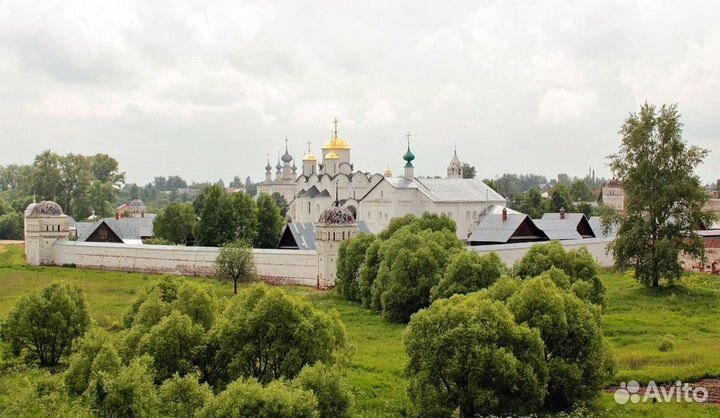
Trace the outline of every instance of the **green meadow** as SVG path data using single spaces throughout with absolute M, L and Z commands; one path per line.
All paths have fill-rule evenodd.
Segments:
M 676 286 L 655 290 L 646 289 L 635 282 L 630 274 L 604 272 L 602 276 L 607 289 L 608 305 L 604 313 L 604 334 L 613 348 L 617 365 L 616 377 L 607 385 L 629 380 L 667 382 L 678 380 L 693 382 L 705 377 L 720 377 L 720 277 L 700 274 L 689 274 Z M 347 375 L 355 397 L 354 410 L 357 417 L 399 417 L 407 415 L 409 401 L 406 394 L 407 382 L 403 373 L 406 357 L 401 343 L 404 326 L 390 323 L 356 304 L 342 300 L 332 292 L 322 292 L 307 288 L 293 287 L 287 291 L 307 299 L 320 308 L 338 311 L 345 325 L 348 339 L 352 347 L 352 358 Z M 75 284 L 83 288 L 88 299 L 93 319 L 101 326 L 110 327 L 119 320 L 138 290 L 160 277 L 155 275 L 52 267 L 25 267 L 22 247 L 15 245 L 0 246 L 0 320 L 8 313 L 21 295 L 42 288 L 55 279 Z M 616 405 L 611 394 L 605 392 L 590 409 L 559 416 L 686 417 L 720 417 L 720 406 L 687 404 L 654 404 Z M 15 394 L 7 392 L 19 382 L 31 383 L 41 371 L 9 368 L 0 372 L 0 417 L 4 417 L 3 406 Z M 210 285 L 219 296 L 232 297 L 232 285 L 211 279 L 191 278 Z M 672 348 L 666 351 L 659 350 L 662 341 L 670 341 Z

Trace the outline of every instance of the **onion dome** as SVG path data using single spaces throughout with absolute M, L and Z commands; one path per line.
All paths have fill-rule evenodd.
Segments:
M 144 207 L 145 205 L 143 201 L 139 199 L 133 199 L 129 204 L 130 207 Z
M 292 155 L 289 154 L 287 145 L 288 141 L 287 136 L 285 139 L 285 153 L 282 155 L 281 159 L 284 163 L 288 163 L 292 161 L 293 159 Z
M 323 211 L 318 221 L 318 224 L 327 225 L 351 225 L 355 223 L 355 220 L 351 212 L 347 209 L 343 207 L 337 206 L 331 206 Z
M 335 135 L 330 139 L 323 145 L 322 149 L 327 150 L 345 150 L 350 149 L 348 142 L 338 136 Z
M 41 201 L 34 206 L 31 210 L 29 216 L 33 217 L 50 216 L 62 216 L 63 212 L 62 208 L 56 202 L 50 201 Z
M 276 170 L 279 171 L 282 169 L 282 166 L 279 159 L 278 160 L 276 167 Z
M 384 172 L 384 177 L 392 177 L 392 172 L 388 165 Z
M 272 170 L 272 166 L 268 163 L 270 162 L 268 161 L 265 167 L 266 172 L 270 172 Z
M 309 150 L 308 153 L 303 157 L 303 161 L 316 161 L 316 158 Z
M 325 155 L 325 159 L 330 159 L 334 160 L 335 159 L 339 159 L 338 155 L 335 152 L 331 151 Z
M 412 162 L 415 158 L 415 156 L 410 149 L 409 144 L 406 152 L 403 156 L 403 160 L 407 161 L 405 167 L 413 167 Z

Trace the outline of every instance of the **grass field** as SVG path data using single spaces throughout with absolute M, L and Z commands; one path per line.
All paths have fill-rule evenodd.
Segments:
M 684 278 L 681 285 L 656 291 L 646 289 L 636 283 L 631 276 L 608 272 L 602 275 L 608 290 L 608 306 L 604 314 L 604 332 L 614 349 L 618 370 L 613 383 L 634 379 L 643 382 L 650 380 L 661 382 L 680 380 L 690 382 L 706 377 L 720 377 L 720 278 L 696 274 Z M 355 304 L 344 301 L 331 292 L 321 292 L 305 288 L 294 287 L 287 290 L 306 298 L 320 308 L 337 310 L 345 324 L 349 341 L 354 349 L 354 356 L 347 376 L 355 397 L 355 414 L 359 417 L 396 417 L 405 415 L 408 405 L 403 367 L 406 360 L 402 344 L 403 326 L 390 323 Z M 63 268 L 25 266 L 21 246 L 0 247 L 0 318 L 5 316 L 20 295 L 43 287 L 53 280 L 61 280 L 81 286 L 86 292 L 93 317 L 100 325 L 107 326 L 118 320 L 138 290 L 160 276 Z M 603 394 L 593 407 L 593 416 L 651 417 L 720 417 L 720 407 L 705 405 L 677 404 L 642 404 L 627 406 L 615 405 L 611 394 Z M 5 392 L 9 381 L 31 381 L 37 372 L 0 372 L 0 416 L 2 416 L 2 399 L 13 395 Z M 193 280 L 209 283 L 218 295 L 230 297 L 233 291 L 229 284 L 198 278 Z M 674 341 L 674 350 L 666 352 L 659 351 L 658 346 L 665 337 Z

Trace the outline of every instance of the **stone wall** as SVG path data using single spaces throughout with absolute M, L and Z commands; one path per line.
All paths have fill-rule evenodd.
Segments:
M 55 265 L 72 265 L 83 268 L 154 273 L 169 273 L 187 275 L 208 276 L 213 274 L 214 263 L 220 249 L 213 247 L 196 247 L 122 244 L 67 241 L 56 241 L 52 247 L 52 258 Z M 315 251 L 253 249 L 258 276 L 263 280 L 275 283 L 315 286 L 317 282 L 317 255 Z
M 613 240 L 604 238 L 590 238 L 592 239 L 573 240 L 559 241 L 567 251 L 585 246 L 601 267 L 611 267 L 615 264 L 612 255 L 607 253 L 607 246 Z M 495 252 L 508 266 L 512 266 L 515 262 L 522 258 L 533 245 L 544 244 L 543 242 L 540 243 L 525 243 L 513 244 L 489 245 L 469 247 L 470 250 L 482 253 Z

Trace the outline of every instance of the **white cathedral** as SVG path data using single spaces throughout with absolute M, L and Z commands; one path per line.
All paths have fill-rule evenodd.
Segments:
M 302 173 L 298 174 L 294 159 L 287 149 L 287 138 L 285 153 L 278 158 L 274 179 L 269 159 L 265 168 L 265 180 L 258 185 L 258 193 L 280 193 L 289 204 L 288 222 L 315 223 L 326 208 L 331 207 L 337 198 L 340 205 L 348 209 L 358 222 L 364 222 L 370 231 L 376 233 L 385 228 L 392 218 L 413 214 L 420 217 L 425 212 L 443 214 L 456 221 L 458 238 L 466 240 L 485 211 L 493 205 L 505 206 L 506 200 L 480 180 L 463 178 L 462 165 L 455 150 L 445 178 L 415 177 L 413 162 L 416 156 L 410 150 L 409 133 L 407 150 L 403 156 L 405 162 L 403 175 L 394 177 L 388 167 L 383 174 L 358 171 L 351 161 L 349 144 L 338 135 L 336 120 L 332 137 L 321 147 L 321 161 L 317 159 L 309 147 L 302 160 Z

